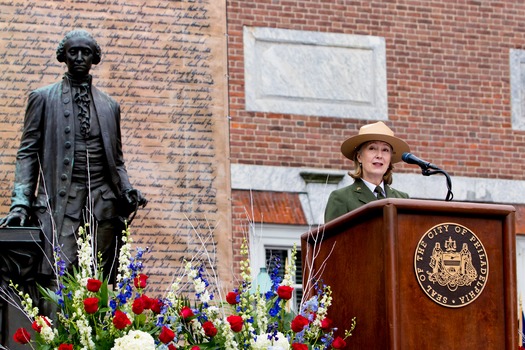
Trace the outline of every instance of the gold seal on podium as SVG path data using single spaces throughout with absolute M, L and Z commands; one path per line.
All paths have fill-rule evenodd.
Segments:
M 477 236 L 469 229 L 457 223 L 443 223 L 433 227 L 424 234 L 417 245 L 414 257 L 414 264 L 416 276 L 419 284 L 427 296 L 437 303 L 443 306 L 456 308 L 465 306 L 473 302 L 482 292 L 487 282 L 489 270 L 488 258 L 484 246 Z

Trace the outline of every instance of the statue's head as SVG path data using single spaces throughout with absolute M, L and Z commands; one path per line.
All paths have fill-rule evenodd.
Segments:
M 62 63 L 66 63 L 66 54 L 64 48 L 68 40 L 73 38 L 80 37 L 88 39 L 92 42 L 92 49 L 94 54 L 92 63 L 96 65 L 101 61 L 101 49 L 100 47 L 92 35 L 88 32 L 84 30 L 72 30 L 66 34 L 59 44 L 56 53 L 57 60 Z

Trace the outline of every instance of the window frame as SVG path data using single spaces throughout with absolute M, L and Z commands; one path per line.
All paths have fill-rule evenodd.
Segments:
M 250 226 L 249 255 L 251 263 L 251 276 L 254 281 L 259 273 L 261 267 L 266 267 L 266 249 L 285 250 L 289 253 L 295 244 L 298 251 L 301 251 L 301 235 L 309 231 L 311 227 L 307 226 L 284 225 L 272 224 L 255 224 Z M 300 288 L 302 292 L 303 286 L 295 283 L 294 288 Z

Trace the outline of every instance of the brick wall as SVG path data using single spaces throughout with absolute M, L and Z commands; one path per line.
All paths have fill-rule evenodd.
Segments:
M 362 120 L 249 112 L 244 110 L 242 26 L 251 26 L 379 36 L 386 38 L 389 125 L 411 145 L 413 152 L 443 167 L 452 176 L 484 177 L 522 180 L 525 169 L 525 158 L 518 157 L 519 152 L 525 150 L 525 132 L 511 130 L 509 49 L 525 47 L 525 2 L 505 0 L 501 1 L 450 0 L 446 1 L 344 1 L 330 0 L 290 1 L 268 0 L 227 0 L 229 45 L 231 159 L 233 163 L 340 169 L 346 167 L 338 147 L 345 138 L 355 133 L 366 122 Z M 397 172 L 417 172 L 413 167 L 399 165 Z
M 232 249 L 233 253 L 232 262 L 232 270 L 235 276 L 240 276 L 240 263 L 244 259 L 239 253 L 244 239 L 248 237 L 250 220 L 246 212 L 245 208 L 241 199 L 239 191 L 232 191 L 232 223 L 231 225 L 233 234 L 232 239 Z
M 389 124 L 398 136 L 406 139 L 415 154 L 440 166 L 453 176 L 524 180 L 525 158 L 519 155 L 525 150 L 525 132 L 512 130 L 511 115 L 509 50 L 525 48 L 525 2 L 513 0 L 494 1 L 464 0 L 429 1 L 403 0 L 392 1 L 380 0 L 304 0 L 300 1 L 260 0 L 227 0 L 228 46 L 231 162 L 255 165 L 345 169 L 350 165 L 340 153 L 341 142 L 349 136 L 355 134 L 364 120 L 253 112 L 247 112 L 244 105 L 243 26 L 262 27 L 377 36 L 384 37 L 386 42 L 388 105 Z M 238 194 L 234 190 L 232 214 L 235 252 L 242 236 L 246 234 L 246 215 Z M 400 164 L 395 166 L 397 172 L 420 172 L 417 167 Z M 523 227 L 523 208 L 517 206 L 517 230 Z

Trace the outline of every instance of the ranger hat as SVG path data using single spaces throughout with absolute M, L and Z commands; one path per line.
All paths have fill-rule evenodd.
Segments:
M 341 151 L 345 157 L 354 160 L 355 153 L 363 143 L 370 141 L 382 141 L 390 144 L 393 150 L 391 161 L 391 163 L 396 163 L 402 160 L 401 158 L 404 152 L 410 152 L 410 148 L 406 142 L 399 138 L 394 136 L 393 131 L 386 125 L 382 122 L 375 122 L 377 123 L 368 124 L 361 127 L 358 134 L 347 139 L 341 146 Z

